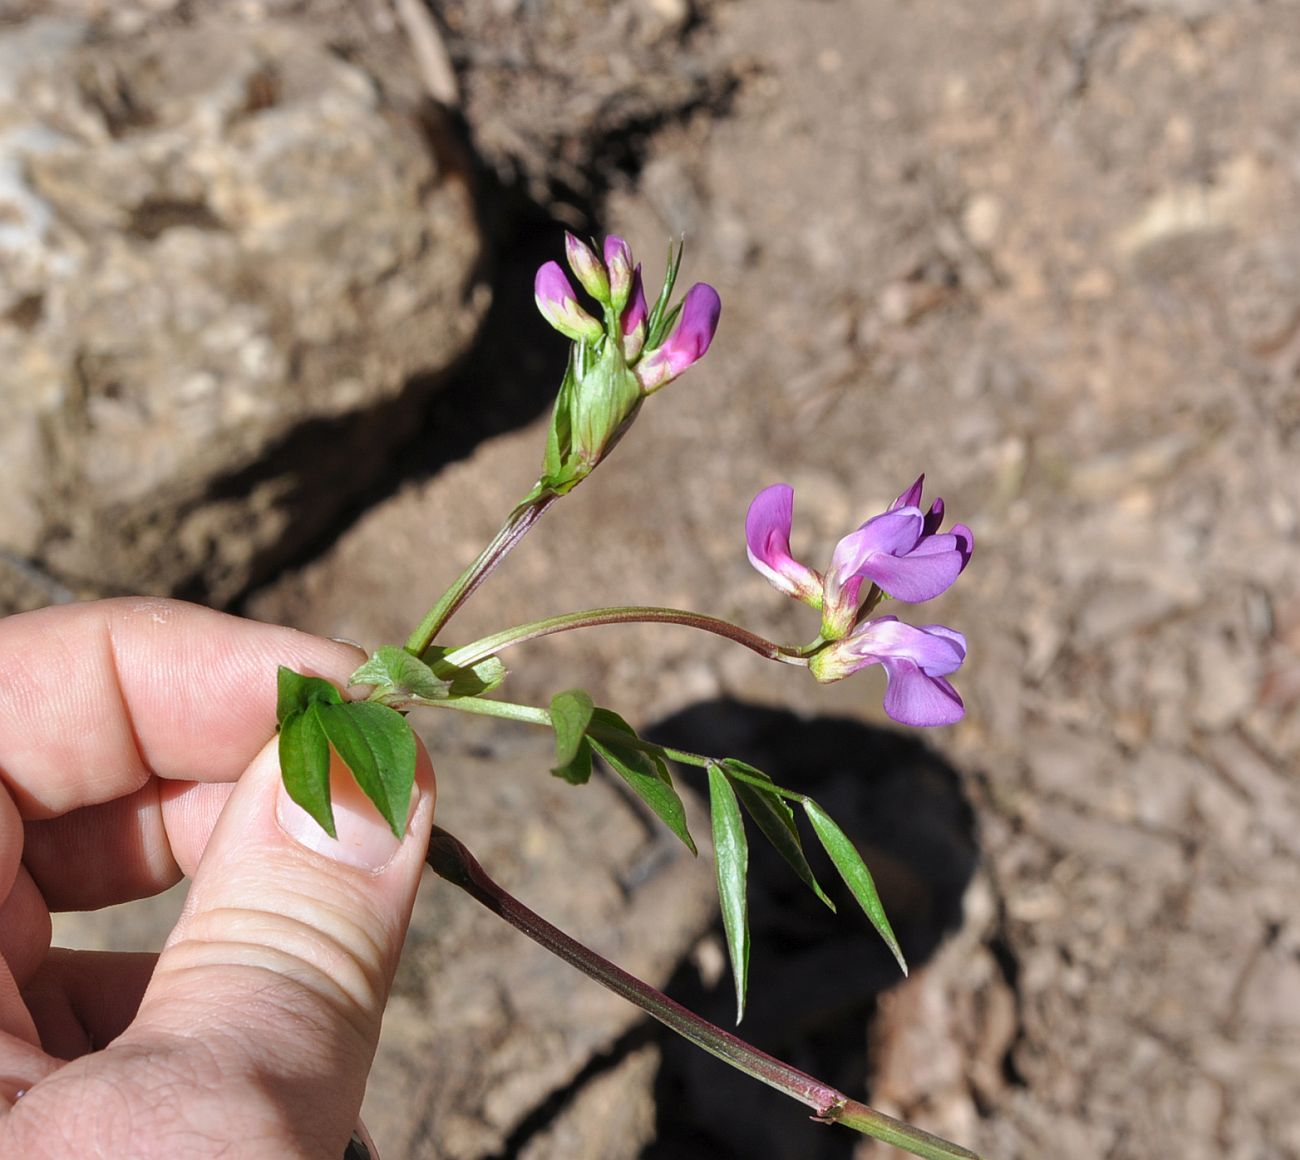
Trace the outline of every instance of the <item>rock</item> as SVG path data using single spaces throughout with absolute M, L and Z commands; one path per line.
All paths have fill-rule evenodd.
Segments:
M 75 18 L 35 18 L 0 31 L 0 360 L 7 372 L 0 385 L 7 420 L 0 441 L 9 494 L 0 521 L 0 545 L 69 581 L 89 581 L 101 591 L 124 588 L 189 593 L 224 603 L 323 530 L 349 496 L 376 475 L 390 446 L 413 431 L 422 395 L 468 349 L 486 302 L 477 274 L 482 248 L 466 183 L 431 147 L 414 114 L 396 106 L 373 74 L 335 54 L 310 23 L 223 20 L 216 4 L 185 28 L 158 20 L 129 37 Z

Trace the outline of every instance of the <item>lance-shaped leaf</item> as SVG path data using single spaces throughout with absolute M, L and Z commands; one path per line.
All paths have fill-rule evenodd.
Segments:
M 688 830 L 684 807 L 672 784 L 661 749 L 653 747 L 647 752 L 633 729 L 617 713 L 597 707 L 593 713 L 588 730 L 588 738 L 592 747 L 629 786 L 694 854 L 699 852 Z
M 836 909 L 835 904 L 825 893 L 817 881 L 804 853 L 793 810 L 779 794 L 766 791 L 743 780 L 733 777 L 732 784 L 739 799 L 764 835 L 797 875 L 833 913 Z M 769 775 L 738 759 L 728 758 L 719 763 L 728 774 L 739 774 L 758 779 L 775 787 Z
M 349 677 L 349 685 L 374 685 L 378 699 L 390 699 L 405 703 L 428 703 L 446 700 L 451 695 L 452 681 L 437 676 L 430 666 L 403 648 L 395 646 L 382 646 Z
M 405 831 L 416 764 L 416 744 L 409 725 L 401 714 L 387 706 L 368 702 L 354 702 L 337 705 L 314 705 L 310 711 L 316 713 L 324 733 L 365 794 L 374 804 L 399 840 Z
M 332 837 L 337 837 L 330 797 L 330 765 L 329 744 L 318 715 L 319 703 L 309 703 L 304 709 L 292 709 L 281 719 L 278 746 L 282 780 L 289 797 L 302 808 Z
M 838 872 L 896 959 L 905 975 L 909 972 L 905 960 L 880 900 L 871 874 L 850 840 L 824 810 L 810 799 L 804 799 L 803 807 L 817 836 L 831 858 Z
M 727 775 L 719 763 L 709 762 L 708 773 L 716 876 L 737 1001 L 737 1025 L 742 1021 L 747 989 L 750 946 L 747 907 L 748 846 L 739 804 Z

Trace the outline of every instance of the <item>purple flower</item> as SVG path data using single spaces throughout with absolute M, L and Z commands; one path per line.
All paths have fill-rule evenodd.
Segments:
M 942 501 L 937 499 L 927 515 L 915 504 L 920 498 L 923 475 L 884 513 L 874 517 L 837 543 L 828 571 L 821 577 L 789 555 L 789 536 L 792 520 L 793 492 L 786 484 L 774 485 L 760 493 L 751 506 L 745 527 L 750 561 L 780 590 L 823 611 L 822 636 L 832 641 L 847 636 L 862 613 L 862 587 L 870 581 L 892 597 L 912 603 L 928 600 L 944 592 L 964 569 L 973 549 L 973 535 L 963 524 L 942 535 L 937 530 L 943 514 Z
M 903 724 L 923 727 L 953 724 L 964 716 L 963 701 L 946 677 L 960 667 L 966 656 L 966 639 L 961 633 L 941 625 L 911 626 L 889 616 L 861 623 L 849 636 L 829 644 L 811 658 L 808 666 L 817 680 L 828 684 L 875 663 L 882 664 L 888 681 L 883 708 L 892 719 Z
M 973 535 L 965 525 L 955 525 L 949 533 L 938 533 L 944 510 L 942 499 L 937 499 L 926 514 L 919 508 L 924 474 L 896 499 L 888 511 L 871 519 L 837 544 L 824 580 L 823 635 L 834 640 L 848 633 L 860 614 L 861 589 L 868 580 L 890 596 L 913 604 L 929 600 L 947 589 L 966 566 L 973 550 Z
M 644 355 L 636 366 L 635 373 L 646 394 L 652 393 L 680 375 L 707 352 L 718 324 L 721 308 L 720 299 L 714 287 L 698 282 L 686 294 L 676 325 L 662 344 Z
M 540 266 L 535 279 L 535 300 L 539 310 L 550 325 L 574 341 L 595 342 L 603 336 L 605 330 L 600 323 L 583 309 L 570 282 L 557 262 L 550 261 Z
M 761 491 L 751 504 L 747 514 L 745 527 L 748 557 L 753 566 L 780 591 L 819 609 L 822 602 L 822 581 L 819 575 L 793 558 L 790 553 L 789 538 L 793 513 L 793 488 L 785 484 L 774 484 Z
M 874 517 L 838 543 L 826 574 L 819 574 L 791 557 L 789 539 L 793 516 L 793 488 L 775 483 L 757 494 L 745 518 L 748 559 L 777 589 L 823 612 L 819 639 L 801 653 L 817 681 L 837 681 L 877 662 L 884 667 L 888 682 L 884 705 L 889 716 L 903 724 L 925 726 L 955 723 L 965 714 L 961 699 L 946 677 L 961 667 L 967 653 L 964 635 L 942 625 L 910 626 L 891 615 L 865 620 L 884 592 L 912 602 L 927 600 L 947 589 L 970 560 L 974 537 L 963 524 L 940 534 L 944 508 L 939 499 L 924 514 L 920 506 L 923 475 L 882 514 Z M 862 587 L 869 582 L 876 586 L 863 598 Z
M 625 359 L 630 363 L 635 362 L 642 350 L 646 336 L 648 309 L 642 282 L 641 266 L 638 264 L 633 271 L 625 305 L 620 317 L 623 352 Z

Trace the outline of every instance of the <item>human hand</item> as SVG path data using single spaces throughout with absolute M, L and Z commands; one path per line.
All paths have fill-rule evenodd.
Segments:
M 332 842 L 281 790 L 274 733 L 277 663 L 342 683 L 363 657 L 349 646 L 171 601 L 118 600 L 46 609 L 0 620 L 0 1156 L 32 1158 L 341 1157 L 355 1123 L 416 890 L 434 813 L 435 783 L 427 753 L 420 747 L 412 813 L 401 845 L 345 772 L 331 780 L 340 841 Z M 159 956 L 51 950 L 50 911 L 92 909 L 158 893 L 184 875 L 193 879 L 183 914 Z

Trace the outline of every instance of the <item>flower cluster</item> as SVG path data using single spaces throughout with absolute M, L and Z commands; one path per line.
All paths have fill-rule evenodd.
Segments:
M 885 668 L 888 685 L 883 706 L 890 717 L 904 724 L 924 726 L 954 723 L 965 714 L 962 700 L 946 677 L 961 667 L 967 651 L 964 635 L 942 625 L 911 626 L 892 616 L 868 617 L 885 595 L 913 604 L 931 599 L 948 589 L 969 561 L 974 545 L 970 529 L 960 524 L 941 534 L 944 506 L 937 498 L 927 512 L 921 509 L 923 474 L 884 511 L 838 542 L 826 573 L 816 572 L 793 558 L 788 544 L 793 517 L 793 488 L 779 483 L 762 490 L 751 505 L 745 522 L 749 560 L 777 589 L 821 611 L 821 633 L 808 658 L 810 671 L 821 682 L 836 681 L 876 662 Z
M 535 303 L 550 325 L 574 341 L 595 344 L 608 336 L 634 374 L 642 392 L 649 395 L 683 373 L 706 353 L 717 327 L 722 308 L 715 288 L 702 282 L 691 287 L 678 310 L 664 316 L 665 296 L 671 293 L 671 279 L 653 313 L 647 305 L 640 264 L 634 264 L 630 248 L 622 238 L 610 235 L 603 244 L 603 260 L 589 244 L 566 232 L 566 256 L 577 281 L 604 309 L 605 323 L 600 322 L 580 304 L 572 284 L 558 263 L 550 260 L 539 269 L 535 281 Z

